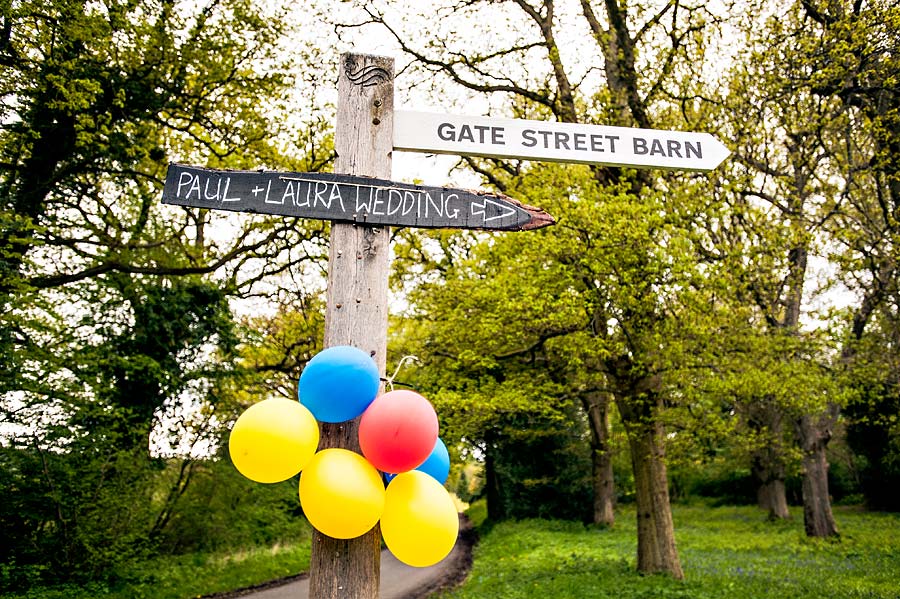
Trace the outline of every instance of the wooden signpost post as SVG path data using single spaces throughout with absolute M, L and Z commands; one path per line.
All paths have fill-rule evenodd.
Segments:
M 332 220 L 324 347 L 351 345 L 370 353 L 384 377 L 387 347 L 389 226 L 499 230 L 529 230 L 553 224 L 553 218 L 540 209 L 522 204 L 501 194 L 390 182 L 392 150 L 402 150 L 710 171 L 729 154 L 722 144 L 707 134 L 671 132 L 394 111 L 392 58 L 347 53 L 342 55 L 338 83 L 339 98 L 335 134 L 335 174 L 213 170 L 172 163 L 167 174 L 163 202 L 185 206 Z M 310 568 L 310 597 L 317 599 L 376 599 L 380 581 L 380 528 L 376 525 L 372 531 L 351 540 L 335 539 L 314 530 Z M 342 423 L 320 423 L 320 449 L 339 447 L 359 452 L 358 419 Z

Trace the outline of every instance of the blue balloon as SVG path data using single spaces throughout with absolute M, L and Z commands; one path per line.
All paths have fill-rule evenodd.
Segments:
M 438 438 L 433 450 L 425 462 L 415 469 L 424 472 L 437 480 L 439 483 L 444 484 L 449 476 L 450 466 L 450 457 L 446 446 L 442 440 Z
M 380 387 L 380 377 L 378 367 L 374 361 L 365 351 L 349 346 L 335 346 L 320 352 L 309 361 L 299 377 L 298 394 L 300 402 L 310 410 L 317 420 L 330 423 L 342 422 L 353 419 L 363 413 L 376 396 Z
M 449 476 L 450 466 L 450 460 L 448 451 L 443 441 L 439 437 L 430 455 L 422 464 L 415 468 L 415 470 L 422 471 L 438 481 L 440 484 L 444 484 Z M 385 483 L 389 483 L 397 474 L 384 473 Z

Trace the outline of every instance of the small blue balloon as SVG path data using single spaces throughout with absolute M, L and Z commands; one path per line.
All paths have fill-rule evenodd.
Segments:
M 430 455 L 422 464 L 415 468 L 415 470 L 422 471 L 438 481 L 439 483 L 444 484 L 449 476 L 450 466 L 450 460 L 448 451 L 443 441 L 439 437 Z M 385 483 L 389 483 L 397 474 L 384 473 Z
M 299 377 L 298 394 L 300 402 L 310 410 L 317 420 L 330 423 L 344 422 L 361 415 L 377 395 L 380 385 L 380 377 L 377 365 L 367 353 L 357 348 L 346 346 L 335 346 L 320 352 L 309 361 Z
M 442 440 L 438 438 L 433 450 L 425 462 L 415 469 L 424 472 L 437 480 L 439 483 L 444 484 L 449 476 L 450 466 L 450 457 L 446 446 Z

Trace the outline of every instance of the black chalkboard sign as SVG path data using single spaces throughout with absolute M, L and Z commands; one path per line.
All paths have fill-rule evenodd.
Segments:
M 178 164 L 169 164 L 163 195 L 163 203 L 194 207 L 279 215 L 364 224 L 425 228 L 449 228 L 495 230 L 529 230 L 553 224 L 555 220 L 541 209 L 522 204 L 502 194 L 409 184 L 373 178 L 336 174 L 217 170 Z

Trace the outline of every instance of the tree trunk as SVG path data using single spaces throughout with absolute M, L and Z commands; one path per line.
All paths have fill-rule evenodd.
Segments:
M 638 536 L 637 566 L 639 571 L 645 573 L 667 573 L 678 579 L 684 578 L 677 552 L 674 535 L 674 527 L 669 500 L 667 474 L 665 462 L 664 442 L 665 438 L 662 424 L 658 422 L 646 423 L 631 423 L 629 438 L 635 482 Z
M 654 377 L 648 377 L 629 384 L 630 394 L 616 394 L 617 405 L 628 434 L 635 482 L 638 538 L 637 567 L 641 573 L 667 573 L 677 579 L 684 579 L 676 547 L 668 488 L 667 471 L 665 460 L 665 430 L 657 414 L 662 407 L 662 398 L 656 391 L 660 382 Z
M 615 489 L 613 471 L 612 454 L 610 446 L 609 415 L 609 397 L 605 394 L 589 394 L 581 398 L 583 406 L 587 414 L 591 433 L 592 480 L 593 498 L 593 523 L 605 526 L 614 526 Z
M 487 506 L 488 519 L 492 521 L 497 521 L 505 519 L 506 515 L 506 507 L 500 491 L 500 483 L 496 469 L 496 461 L 494 456 L 495 448 L 492 436 L 489 432 L 486 439 L 485 464 L 485 486 Z
M 830 406 L 828 412 L 815 419 L 808 415 L 801 416 L 795 424 L 803 453 L 802 468 L 803 466 L 802 489 L 804 512 L 804 525 L 807 536 L 824 538 L 838 535 L 839 531 L 833 516 L 828 486 L 828 466 L 826 449 L 832 434 L 832 429 L 838 411 L 836 406 Z
M 781 520 L 790 518 L 790 513 L 786 498 L 786 490 L 784 478 L 784 471 L 782 467 L 779 476 L 769 471 L 771 477 L 764 482 L 760 482 L 757 492 L 757 500 L 759 508 L 767 512 L 769 520 Z
M 747 411 L 747 426 L 757 435 L 763 438 L 762 446 L 751 453 L 751 471 L 757 482 L 757 499 L 760 509 L 767 511 L 769 520 L 786 519 L 790 517 L 786 496 L 785 483 L 785 468 L 783 444 L 783 413 L 769 397 L 750 404 Z

